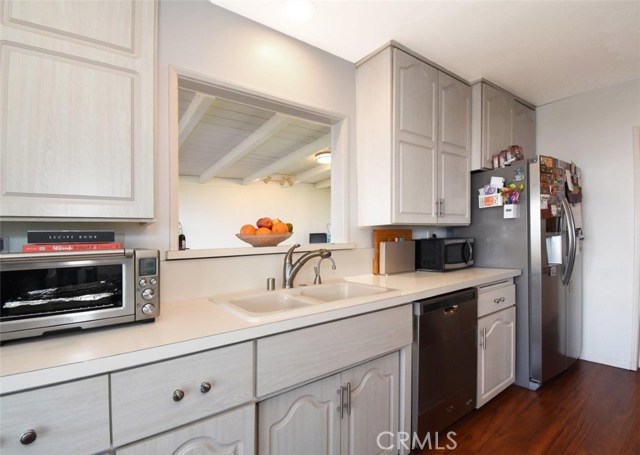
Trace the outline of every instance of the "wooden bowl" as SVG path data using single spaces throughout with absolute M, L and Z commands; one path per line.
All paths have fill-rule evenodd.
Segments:
M 257 235 L 253 235 L 235 234 L 239 239 L 255 247 L 260 247 L 277 246 L 278 244 L 291 237 L 292 233 L 288 233 L 284 234 L 273 234 Z

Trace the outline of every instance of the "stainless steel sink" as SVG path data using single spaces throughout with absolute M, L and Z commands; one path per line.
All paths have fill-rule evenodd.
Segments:
M 262 322 L 281 317 L 283 313 L 288 313 L 297 311 L 301 312 L 313 306 L 385 293 L 393 291 L 387 288 L 356 283 L 342 282 L 287 289 L 238 294 L 233 296 L 225 296 L 209 299 L 233 314 L 251 322 Z

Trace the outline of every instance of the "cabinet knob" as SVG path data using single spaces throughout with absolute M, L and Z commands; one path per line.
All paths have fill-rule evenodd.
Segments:
M 184 397 L 184 391 L 180 389 L 178 389 L 173 392 L 173 400 L 177 402 L 182 400 Z
M 207 382 L 202 382 L 200 386 L 200 390 L 203 394 L 208 392 L 210 391 L 212 387 L 211 383 Z
M 21 435 L 20 439 L 20 443 L 24 445 L 28 445 L 32 443 L 37 439 L 37 435 L 34 429 L 29 429 Z

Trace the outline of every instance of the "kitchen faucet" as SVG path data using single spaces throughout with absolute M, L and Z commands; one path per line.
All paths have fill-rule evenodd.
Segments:
M 336 265 L 334 259 L 330 257 L 328 258 L 321 257 L 317 264 L 314 268 L 315 276 L 313 284 L 322 284 L 321 273 L 320 275 L 321 269 L 321 264 L 324 259 L 328 259 L 332 264 L 332 270 L 336 270 Z
M 307 252 L 297 259 L 294 264 L 292 260 L 292 254 L 296 248 L 300 247 L 300 244 L 294 244 L 287 252 L 284 257 L 283 274 L 283 288 L 293 288 L 294 280 L 297 274 L 306 262 L 316 257 L 320 257 L 324 259 L 331 257 L 331 251 L 324 249 L 320 249 Z

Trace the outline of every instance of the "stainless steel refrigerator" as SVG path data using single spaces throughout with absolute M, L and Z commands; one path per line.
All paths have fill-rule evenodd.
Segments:
M 582 198 L 580 170 L 574 164 L 561 161 L 551 157 L 539 156 L 531 160 L 513 162 L 509 167 L 473 173 L 471 177 L 472 201 L 471 226 L 453 229 L 454 236 L 475 237 L 474 258 L 475 266 L 518 268 L 522 270 L 522 275 L 516 278 L 516 384 L 535 390 L 543 383 L 565 370 L 580 357 L 582 346 Z M 515 218 L 506 218 L 503 206 L 480 208 L 478 190 L 491 182 L 491 177 L 504 178 L 505 186 L 513 182 L 515 186 L 524 185 L 517 202 L 519 212 Z

